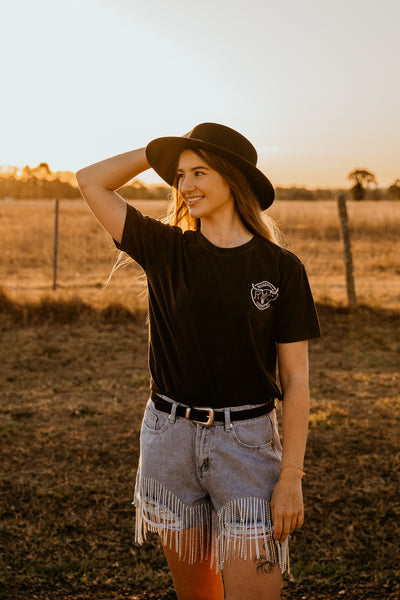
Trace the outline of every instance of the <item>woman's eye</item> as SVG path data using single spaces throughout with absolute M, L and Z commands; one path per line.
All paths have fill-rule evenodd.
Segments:
M 204 173 L 200 171 L 196 171 L 195 174 L 197 176 L 205 174 Z

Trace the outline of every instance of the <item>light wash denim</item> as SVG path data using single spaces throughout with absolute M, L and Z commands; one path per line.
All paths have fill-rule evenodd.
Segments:
M 282 571 L 288 570 L 288 541 L 281 544 L 273 540 L 270 507 L 271 496 L 280 472 L 282 450 L 279 437 L 275 409 L 267 415 L 244 421 L 230 421 L 231 412 L 255 407 L 250 405 L 221 410 L 225 415 L 224 422 L 205 427 L 174 415 L 178 404 L 172 401 L 171 415 L 157 410 L 151 398 L 147 403 L 141 430 L 141 448 L 134 502 L 136 509 L 136 541 L 142 544 L 148 531 L 156 531 L 164 543 L 176 548 L 181 559 L 191 563 L 205 558 L 210 549 L 212 554 L 211 564 L 215 564 L 217 571 L 228 560 L 236 558 L 256 559 L 263 555 L 272 563 L 278 562 Z M 208 544 L 199 543 L 199 535 L 208 537 Z

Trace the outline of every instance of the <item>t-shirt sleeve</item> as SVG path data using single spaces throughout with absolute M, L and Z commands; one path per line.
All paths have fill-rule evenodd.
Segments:
M 127 210 L 121 243 L 114 241 L 117 248 L 125 252 L 130 256 L 146 271 L 150 269 L 155 264 L 168 259 L 173 250 L 174 242 L 179 234 L 178 228 L 167 225 L 156 219 L 146 216 L 129 204 L 127 204 Z
M 281 262 L 282 276 L 279 294 L 279 299 L 276 306 L 276 329 L 275 334 L 277 343 L 287 343 L 306 340 L 320 337 L 321 333 L 316 309 L 309 283 L 305 268 L 298 258 L 288 253 Z

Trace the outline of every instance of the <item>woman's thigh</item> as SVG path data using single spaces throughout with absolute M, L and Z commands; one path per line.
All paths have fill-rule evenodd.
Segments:
M 171 573 L 178 600 L 280 600 L 282 574 L 278 563 L 270 563 L 265 555 L 261 554 L 260 558 L 246 559 L 235 559 L 224 563 L 223 570 L 216 569 L 209 546 L 202 549 L 197 548 L 196 554 L 207 556 L 205 560 L 198 560 L 193 564 L 186 560 L 181 559 L 178 552 L 174 548 L 175 544 L 171 538 L 163 548 Z M 198 533 L 193 539 L 206 539 L 206 535 L 202 536 Z
M 258 559 L 252 559 L 248 560 L 240 559 L 226 562 L 223 571 L 223 577 L 226 600 L 280 600 L 281 583 L 282 577 L 280 568 L 278 564 L 272 565 L 261 557 Z
M 191 535 L 190 544 L 194 539 L 199 546 L 200 540 L 204 540 L 204 548 L 196 548 L 195 556 L 205 556 L 205 560 L 196 560 L 193 564 L 186 560 L 182 560 L 175 548 L 174 539 L 169 539 L 163 546 L 164 551 L 171 573 L 178 600 L 224 600 L 224 590 L 221 572 L 216 572 L 215 565 L 212 565 L 213 558 L 209 546 L 210 542 L 207 535 L 207 531 L 204 528 L 203 535 L 198 530 L 195 536 Z M 180 540 L 185 546 L 187 540 Z M 182 535 L 190 535 L 189 530 Z M 169 534 L 173 537 L 174 533 Z

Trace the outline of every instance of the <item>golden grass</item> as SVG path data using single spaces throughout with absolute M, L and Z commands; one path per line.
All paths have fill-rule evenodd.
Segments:
M 67 298 L 78 295 L 96 306 L 118 301 L 131 305 L 143 302 L 137 296 L 140 286 L 136 278 L 140 270 L 133 264 L 115 274 L 108 288 L 102 293 L 103 285 L 109 274 L 117 253 L 107 233 L 101 228 L 83 201 L 63 200 L 60 204 L 57 292 L 58 297 Z M 0 286 L 12 297 L 32 299 L 52 292 L 54 228 L 54 201 L 42 201 L 0 202 Z M 400 229 L 400 203 L 393 201 L 348 202 L 348 209 L 352 238 L 353 257 L 357 296 L 361 303 L 389 307 L 398 307 L 400 296 L 400 245 L 398 233 Z M 316 300 L 347 304 L 343 255 L 336 201 L 280 201 L 276 202 L 270 211 L 286 236 L 286 245 L 302 259 L 306 266 Z M 143 212 L 156 218 L 165 214 L 166 202 L 144 200 L 133 203 Z

